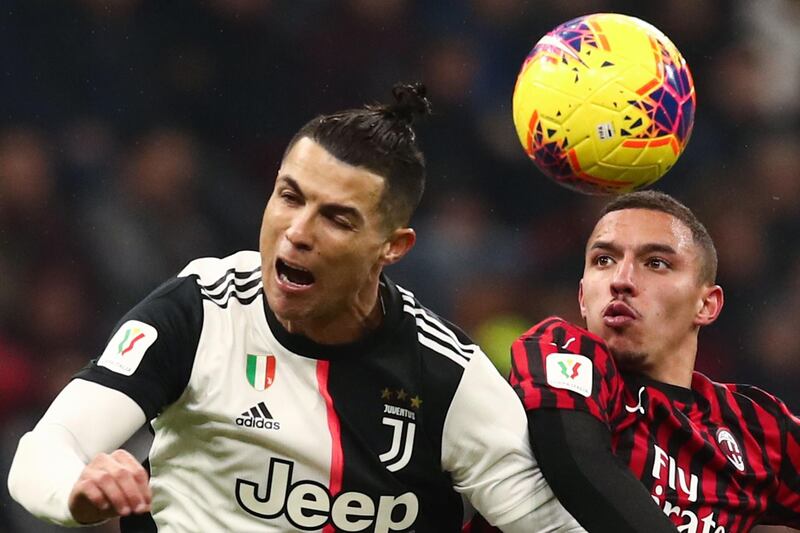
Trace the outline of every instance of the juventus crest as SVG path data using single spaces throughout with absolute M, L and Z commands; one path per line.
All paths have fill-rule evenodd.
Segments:
M 387 388 L 382 391 L 382 400 L 396 399 L 402 402 L 407 401 L 410 408 L 384 403 L 384 410 L 381 422 L 391 430 L 391 438 L 387 450 L 379 455 L 380 460 L 390 472 L 396 472 L 407 466 L 412 457 L 416 427 L 416 411 L 422 404 L 422 400 L 417 396 L 411 397 L 402 389 L 394 392 Z

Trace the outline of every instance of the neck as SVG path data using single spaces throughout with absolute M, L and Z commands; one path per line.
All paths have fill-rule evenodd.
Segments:
M 686 388 L 691 388 L 692 378 L 697 352 L 697 335 L 689 337 L 681 346 L 675 347 L 667 353 L 660 354 L 650 367 L 645 369 L 643 374 L 654 380 L 665 383 Z
M 355 342 L 361 339 L 381 325 L 384 313 L 382 301 L 379 292 L 379 287 L 377 277 L 374 284 L 370 283 L 368 288 L 359 292 L 351 302 L 349 308 L 333 317 L 317 317 L 306 319 L 291 320 L 282 318 L 276 315 L 277 320 L 289 333 L 303 335 L 318 344 L 329 345 L 345 344 Z

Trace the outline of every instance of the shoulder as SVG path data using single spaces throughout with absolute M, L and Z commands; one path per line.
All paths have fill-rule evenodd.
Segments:
M 192 261 L 178 274 L 179 278 L 191 277 L 195 279 L 202 299 L 211 301 L 221 307 L 226 307 L 229 300 L 235 298 L 243 303 L 248 303 L 254 300 L 260 292 L 262 284 L 261 275 L 261 261 L 260 254 L 256 251 L 240 251 L 223 258 L 209 257 L 199 258 Z
M 475 356 L 483 354 L 480 349 L 462 329 L 423 305 L 412 292 L 398 285 L 390 284 L 390 290 L 396 291 L 402 301 L 402 310 L 409 322 L 413 323 L 412 334 L 416 336 L 416 341 L 419 345 L 421 350 L 433 360 L 442 359 L 455 364 L 454 369 L 464 370 Z
M 590 369 L 604 379 L 616 378 L 619 374 L 613 359 L 603 339 L 587 330 L 558 317 L 550 317 L 535 325 L 523 334 L 512 345 L 512 383 L 515 375 L 520 380 L 524 380 L 531 375 L 538 375 L 551 385 L 559 387 L 554 381 L 575 384 L 578 377 L 589 377 L 586 371 Z
M 209 285 L 219 280 L 224 279 L 237 273 L 251 272 L 260 271 L 261 265 L 261 260 L 259 252 L 255 251 L 246 250 L 240 251 L 223 258 L 213 257 L 206 257 L 194 259 L 178 274 L 178 277 L 183 277 L 194 276 L 198 278 L 198 282 L 202 285 Z
M 693 389 L 702 390 L 705 397 L 709 400 L 712 395 L 716 397 L 716 401 L 732 404 L 746 416 L 751 413 L 766 413 L 777 419 L 791 418 L 798 424 L 798 419 L 781 399 L 769 392 L 759 387 L 748 384 L 715 382 L 700 372 L 694 372 L 693 377 Z
M 521 335 L 515 344 L 521 344 L 536 348 L 546 354 L 557 352 L 581 355 L 590 359 L 609 359 L 609 352 L 603 339 L 597 335 L 579 326 L 569 322 L 559 317 L 553 316 L 540 322 Z
M 207 257 L 193 260 L 175 277 L 168 280 L 152 292 L 127 314 L 135 318 L 145 317 L 161 323 L 170 323 L 170 316 L 190 314 L 195 318 L 194 322 L 203 315 L 203 302 L 209 300 L 221 307 L 227 307 L 227 302 L 233 297 L 241 301 L 247 299 L 254 300 L 261 290 L 261 280 L 260 257 L 258 252 L 242 251 L 223 258 Z
M 625 384 L 604 341 L 598 336 L 559 317 L 549 317 L 531 328 L 512 344 L 512 354 L 510 382 L 523 402 L 525 409 L 552 408 L 587 411 L 604 423 L 619 410 L 620 400 L 625 388 Z

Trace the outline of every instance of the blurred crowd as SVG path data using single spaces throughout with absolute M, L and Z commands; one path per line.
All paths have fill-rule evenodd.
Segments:
M 193 258 L 257 248 L 260 219 L 285 145 L 297 128 L 316 114 L 390 98 L 390 86 L 397 81 L 424 80 L 436 112 L 416 129 L 428 161 L 428 190 L 414 222 L 419 246 L 389 274 L 443 316 L 459 323 L 481 343 L 501 368 L 506 368 L 508 344 L 531 324 L 552 313 L 578 320 L 577 283 L 583 268 L 583 246 L 603 199 L 578 195 L 550 183 L 523 154 L 512 125 L 510 103 L 516 73 L 532 45 L 553 26 L 585 13 L 612 11 L 638 16 L 656 25 L 678 45 L 694 74 L 699 107 L 693 137 L 678 163 L 657 186 L 691 206 L 710 229 L 720 255 L 719 281 L 726 291 L 726 306 L 719 321 L 701 334 L 698 367 L 716 380 L 756 383 L 800 409 L 800 200 L 800 3 L 792 0 L 664 0 L 650 3 L 608 0 L 293 0 L 287 3 L 268 0 L 4 0 L 0 21 L 0 421 L 0 478 L 4 479 L 16 443 L 74 372 L 100 353 L 117 319 L 141 298 Z M 0 490 L 0 531 L 45 531 L 25 517 Z

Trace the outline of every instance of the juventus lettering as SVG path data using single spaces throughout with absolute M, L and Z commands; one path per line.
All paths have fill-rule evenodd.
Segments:
M 311 530 L 318 529 L 329 523 L 339 530 L 350 532 L 362 531 L 372 526 L 374 533 L 385 533 L 406 530 L 415 523 L 419 510 L 419 503 L 416 495 L 410 491 L 398 496 L 386 495 L 378 496 L 377 501 L 369 495 L 353 491 L 340 493 L 332 497 L 327 488 L 316 481 L 299 481 L 292 483 L 293 461 L 271 458 L 267 464 L 266 490 L 255 482 L 243 479 L 236 479 L 235 495 L 237 502 L 247 512 L 264 520 L 284 516 L 295 527 L 301 530 Z

